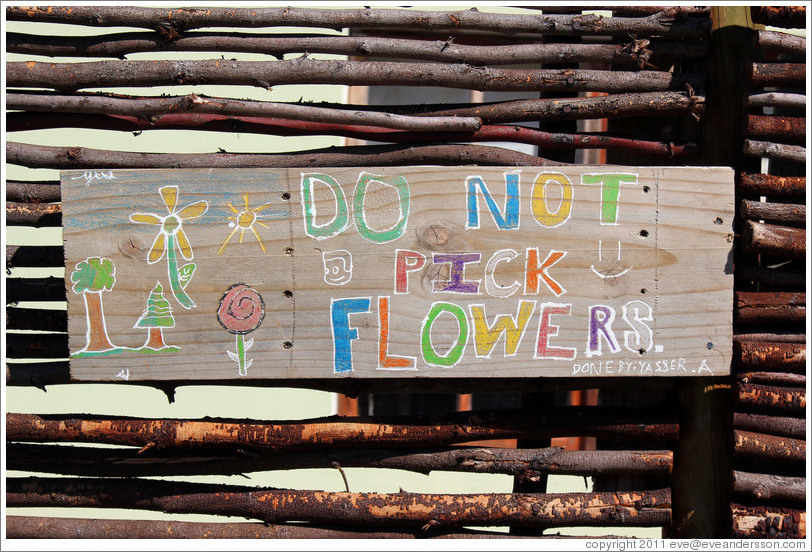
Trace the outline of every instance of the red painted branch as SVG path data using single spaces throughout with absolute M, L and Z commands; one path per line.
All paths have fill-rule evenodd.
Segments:
M 801 466 L 805 464 L 806 457 L 805 450 L 805 440 L 770 435 L 739 430 L 734 430 L 734 455 L 764 461 L 786 463 Z
M 745 220 L 743 227 L 741 241 L 745 251 L 779 257 L 783 257 L 795 259 L 804 259 L 806 254 L 806 229 L 764 224 Z
M 795 225 L 800 224 L 805 224 L 806 220 L 806 206 L 803 204 L 791 204 L 742 200 L 740 204 L 739 214 L 743 219 L 758 220 Z
M 775 506 L 750 506 L 732 503 L 731 507 L 733 536 L 737 538 L 804 539 L 806 535 L 806 511 L 802 509 L 794 509 Z
M 739 292 L 734 293 L 734 320 L 739 323 L 788 323 L 805 321 L 805 293 L 799 292 Z
M 753 22 L 772 26 L 788 28 L 804 28 L 806 25 L 806 8 L 803 6 L 782 6 L 778 7 L 762 6 L 754 6 L 750 8 L 751 10 L 751 15 Z
M 426 447 L 486 439 L 514 438 L 518 435 L 540 437 L 581 435 L 653 442 L 677 438 L 678 426 L 661 410 L 568 407 L 540 413 L 521 411 L 500 411 L 461 413 L 447 416 L 429 417 L 373 418 L 332 417 L 296 422 L 280 422 L 169 420 L 157 420 L 126 418 L 79 418 L 7 414 L 7 439 L 13 441 L 31 441 L 90 442 L 167 449 L 231 448 L 237 446 L 267 451 L 360 445 L 397 447 L 408 446 Z
M 770 141 L 777 141 L 783 143 L 801 144 L 805 143 L 806 137 L 805 117 L 795 117 L 763 115 L 747 115 L 746 135 L 751 138 L 755 138 Z
M 635 526 L 657 526 L 670 524 L 670 489 L 636 492 L 544 494 L 423 494 L 406 492 L 385 494 L 263 489 L 252 487 L 182 483 L 169 481 L 112 479 L 10 478 L 6 481 L 6 503 L 8 507 L 66 506 L 71 507 L 120 507 L 176 513 L 192 513 L 239 516 L 274 523 L 290 521 L 360 525 L 382 525 L 406 527 L 438 526 L 445 527 L 510 525 L 520 527 L 603 526 L 612 525 Z
M 750 174 L 742 173 L 739 180 L 738 187 L 741 193 L 749 195 L 763 195 L 775 197 L 784 197 L 803 198 L 806 194 L 806 177 L 786 177 L 762 174 Z
M 460 44 L 452 40 L 429 40 L 368 36 L 268 34 L 229 32 L 188 32 L 173 41 L 167 41 L 152 31 L 90 36 L 44 36 L 19 33 L 6 33 L 6 49 L 10 52 L 41 56 L 102 57 L 122 58 L 128 54 L 139 52 L 177 51 L 242 52 L 271 55 L 281 60 L 286 54 L 317 53 L 363 57 L 370 59 L 382 58 L 420 60 L 477 65 L 491 65 L 601 62 L 643 69 L 650 58 L 695 58 L 707 55 L 708 47 L 705 41 L 680 42 L 674 41 L 634 41 L 627 44 L 589 44 L 521 43 L 486 45 Z
M 750 84 L 754 86 L 787 87 L 795 87 L 804 88 L 806 81 L 805 63 L 774 63 L 753 63 L 750 79 Z
M 805 440 L 806 434 L 806 420 L 802 418 L 738 412 L 733 412 L 733 428 L 750 432 L 788 437 L 796 439 Z
M 76 63 L 6 62 L 7 86 L 45 88 L 60 90 L 76 90 L 95 87 L 198 85 L 239 85 L 269 87 L 292 84 L 319 84 L 377 86 L 434 86 L 491 91 L 573 91 L 632 92 L 682 90 L 688 85 L 695 89 L 701 89 L 704 75 L 649 71 L 629 72 L 586 70 L 511 69 L 483 67 L 459 64 L 403 62 L 317 60 L 302 57 L 292 60 L 266 62 L 254 61 L 200 60 L 113 60 Z
M 6 142 L 7 162 L 32 167 L 65 169 L 158 168 L 279 167 L 303 167 L 379 166 L 436 164 L 441 165 L 499 165 L 518 166 L 561 165 L 542 158 L 498 147 L 468 145 L 394 146 L 353 146 L 277 154 L 262 154 L 216 153 L 194 154 L 125 152 L 76 147 L 54 147 Z
M 436 142 L 505 142 L 530 144 L 549 149 L 582 149 L 598 148 L 634 152 L 647 155 L 664 156 L 671 158 L 683 157 L 695 154 L 696 148 L 694 144 L 680 145 L 600 135 L 551 133 L 518 126 L 486 125 L 472 132 L 404 132 L 387 128 L 252 117 L 232 117 L 215 114 L 201 114 L 195 113 L 158 115 L 145 120 L 137 117 L 93 115 L 66 113 L 57 114 L 24 112 L 7 114 L 7 131 L 15 131 L 65 127 L 126 131 L 130 132 L 157 129 L 197 130 L 265 134 L 287 136 L 332 135 L 365 140 L 406 144 Z
M 805 37 L 793 35 L 787 33 L 775 31 L 760 30 L 756 32 L 754 42 L 756 47 L 771 52 L 789 53 L 799 55 L 805 55 L 806 47 L 806 41 Z
M 736 471 L 732 472 L 732 492 L 739 494 L 747 495 L 759 500 L 777 500 L 797 502 L 805 502 L 806 492 L 806 479 L 802 477 L 791 477 Z
M 778 387 L 739 382 L 737 386 L 738 390 L 737 396 L 738 404 L 742 407 L 755 410 L 797 415 L 804 413 L 806 408 L 805 393 L 805 388 L 785 387 Z
M 167 39 L 176 39 L 186 30 L 208 27 L 264 27 L 287 26 L 335 29 L 346 28 L 408 28 L 430 30 L 446 29 L 457 31 L 469 29 L 510 34 L 524 32 L 536 34 L 598 34 L 645 35 L 652 34 L 688 38 L 706 37 L 710 30 L 710 21 L 706 18 L 682 18 L 680 9 L 670 7 L 664 11 L 640 18 L 606 18 L 594 15 L 570 16 L 484 13 L 477 10 L 453 11 L 429 11 L 386 9 L 318 9 L 287 7 L 283 8 L 246 8 L 172 9 L 120 6 L 67 7 L 55 6 L 44 8 L 10 6 L 6 12 L 8 21 L 36 21 L 98 26 L 120 26 L 156 29 Z

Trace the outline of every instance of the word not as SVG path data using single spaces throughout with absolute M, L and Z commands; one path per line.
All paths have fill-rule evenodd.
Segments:
M 472 333 L 475 358 L 490 358 L 499 340 L 503 341 L 502 355 L 507 358 L 516 356 L 533 314 L 538 311 L 538 320 L 533 357 L 537 360 L 574 360 L 578 353 L 577 348 L 552 344 L 551 340 L 559 335 L 561 316 L 572 316 L 572 304 L 547 302 L 537 304 L 536 300 L 519 300 L 515 314 L 498 314 L 490 321 L 483 304 L 469 304 L 467 310 L 455 303 L 443 301 L 433 302 L 421 323 L 419 346 L 422 361 L 429 366 L 449 368 L 460 362 L 470 341 L 469 337 Z M 602 356 L 606 348 L 610 353 L 621 353 L 621 345 L 631 352 L 647 351 L 653 349 L 653 331 L 647 322 L 653 322 L 653 309 L 643 301 L 633 300 L 621 305 L 620 316 L 626 325 L 621 334 L 616 328 L 617 309 L 609 305 L 593 305 L 588 307 L 588 325 L 584 353 L 587 357 Z M 353 371 L 352 341 L 359 339 L 359 328 L 351 324 L 351 315 L 371 313 L 372 297 L 351 297 L 331 300 L 330 314 L 333 342 L 333 367 L 335 374 Z M 391 354 L 389 350 L 391 319 L 389 296 L 377 296 L 378 329 L 377 370 L 417 370 L 417 356 Z M 443 314 L 456 321 L 457 330 L 453 345 L 445 351 L 438 351 L 432 341 L 432 327 Z

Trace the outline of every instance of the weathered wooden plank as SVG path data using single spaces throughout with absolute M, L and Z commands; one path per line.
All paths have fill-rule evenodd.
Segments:
M 513 377 L 637 375 L 682 376 L 730 373 L 732 277 L 728 269 L 733 213 L 732 172 L 726 169 L 593 168 L 378 167 L 370 168 L 213 170 L 121 170 L 63 173 L 67 291 L 74 380 L 140 379 L 145 380 L 353 377 Z M 242 326 L 227 311 L 232 300 L 256 311 Z

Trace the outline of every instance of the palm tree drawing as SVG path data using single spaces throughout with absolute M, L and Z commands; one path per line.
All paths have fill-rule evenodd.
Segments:
M 175 323 L 170 304 L 163 295 L 163 288 L 158 281 L 155 286 L 148 296 L 146 309 L 134 326 L 134 328 L 148 328 L 148 336 L 143 347 L 155 350 L 167 349 L 169 347 L 165 343 L 163 337 L 163 328 L 170 328 L 174 327 Z
M 183 228 L 184 222 L 200 217 L 209 209 L 206 201 L 198 201 L 187 205 L 181 209 L 177 210 L 178 189 L 176 185 L 160 187 L 159 192 L 169 213 L 165 216 L 149 213 L 132 213 L 129 218 L 131 222 L 159 225 L 160 230 L 148 254 L 147 263 L 152 264 L 160 261 L 166 253 L 168 276 L 171 292 L 180 305 L 187 309 L 192 309 L 196 305 L 184 290 L 191 278 L 197 265 L 192 262 L 178 268 L 177 249 L 185 260 L 193 260 L 193 251 Z
M 115 283 L 115 264 L 108 258 L 90 257 L 77 263 L 71 277 L 74 292 L 83 295 L 86 310 L 87 326 L 87 337 L 86 346 L 80 352 L 98 352 L 116 349 L 109 339 L 107 332 L 103 309 L 102 292 L 112 290 Z

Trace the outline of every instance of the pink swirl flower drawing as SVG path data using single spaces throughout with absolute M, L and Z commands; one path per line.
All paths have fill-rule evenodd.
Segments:
M 259 327 L 265 316 L 264 303 L 261 295 L 254 289 L 243 283 L 237 283 L 229 287 L 221 298 L 217 314 L 218 321 L 229 332 L 236 335 L 236 353 L 229 350 L 226 351 L 231 359 L 238 363 L 239 375 L 243 376 L 247 375 L 247 369 L 252 365 L 252 359 L 246 359 L 245 353 L 253 344 L 253 339 L 245 340 L 244 336 Z

